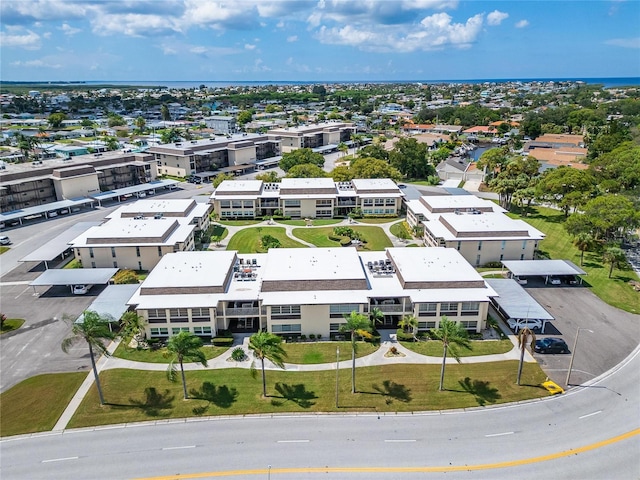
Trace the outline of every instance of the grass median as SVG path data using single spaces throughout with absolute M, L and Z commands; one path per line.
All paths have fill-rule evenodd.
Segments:
M 284 227 L 254 227 L 241 230 L 231 237 L 226 250 L 236 250 L 240 253 L 257 253 L 266 251 L 261 244 L 261 238 L 266 235 L 270 235 L 278 240 L 281 248 L 306 248 L 306 246 L 290 238 L 286 235 L 286 231 Z
M 382 228 L 373 226 L 348 226 L 361 235 L 363 239 L 362 250 L 377 251 L 381 251 L 388 247 L 393 246 L 390 240 Z M 324 227 L 320 228 L 295 228 L 292 233 L 295 237 L 319 247 L 340 247 L 340 243 L 329 238 L 333 233 L 333 227 Z
M 497 354 L 502 354 L 511 351 L 514 347 L 513 343 L 509 340 L 479 340 L 470 342 L 471 349 L 458 348 L 459 357 L 479 356 Z M 399 342 L 406 348 L 420 354 L 427 356 L 442 357 L 443 349 L 443 344 L 439 341 L 422 341 L 420 342 Z
M 0 395 L 0 436 L 7 436 L 38 432 L 51 430 L 86 377 L 88 372 L 47 374 L 35 376 L 21 382 Z
M 548 396 L 548 392 L 539 385 L 547 378 L 538 365 L 528 363 L 524 365 L 521 387 L 516 385 L 518 361 L 505 361 L 492 363 L 448 365 L 445 380 L 445 391 L 438 392 L 440 365 L 407 365 L 401 364 L 359 368 L 356 375 L 357 394 L 350 393 L 351 369 L 341 369 L 339 373 L 339 407 L 335 405 L 335 371 L 301 372 L 267 371 L 267 398 L 261 398 L 260 374 L 253 378 L 249 370 L 231 369 L 187 372 L 187 382 L 191 400 L 182 400 L 182 384 L 169 382 L 163 372 L 128 370 L 107 370 L 100 375 L 107 405 L 99 406 L 96 388 L 92 387 L 69 424 L 69 428 L 164 419 L 216 415 L 231 415 L 309 412 L 344 412 L 359 411 L 382 412 L 405 412 L 463 408 L 517 401 Z
M 122 341 L 117 348 L 113 355 L 115 357 L 138 362 L 155 363 L 164 363 L 168 364 L 171 360 L 171 356 L 167 357 L 167 351 L 166 347 L 160 348 L 155 350 L 151 349 L 139 349 L 126 347 Z M 228 347 L 223 347 L 207 346 L 202 348 L 203 351 L 207 360 L 215 358 L 219 356 L 228 350 Z

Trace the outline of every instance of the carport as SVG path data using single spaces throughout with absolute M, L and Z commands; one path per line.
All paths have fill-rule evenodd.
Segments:
M 113 322 L 109 323 L 111 329 L 111 323 L 118 322 L 124 313 L 130 309 L 127 303 L 141 285 L 137 284 L 126 284 L 124 285 L 109 285 L 89 306 L 86 310 L 96 311 L 101 316 L 113 319 Z M 83 321 L 83 314 L 76 319 L 75 323 L 79 323 Z
M 22 262 L 44 262 L 45 269 L 48 269 L 48 262 L 55 261 L 59 256 L 61 260 L 66 256 L 66 252 L 72 248 L 69 243 L 91 227 L 100 225 L 103 222 L 80 222 L 73 225 L 63 232 L 28 255 L 19 260 Z
M 69 286 L 76 285 L 100 285 L 108 284 L 110 280 L 117 272 L 118 268 L 84 268 L 80 269 L 49 269 L 42 273 L 39 277 L 29 284 L 36 291 L 36 286 L 60 286 L 65 285 Z
M 551 277 L 570 278 L 577 277 L 580 284 L 582 284 L 582 278 L 578 276 L 588 274 L 569 260 L 516 260 L 514 261 L 502 261 L 503 267 L 507 268 L 512 276 L 521 278 L 524 277 L 532 277 L 539 276 L 545 278 L 545 285 Z
M 484 281 L 498 293 L 498 297 L 491 297 L 492 304 L 496 309 L 506 320 L 511 319 L 519 320 L 532 319 L 536 319 L 542 321 L 542 327 L 541 332 L 544 333 L 546 328 L 547 322 L 554 320 L 554 317 L 550 314 L 513 279 L 498 279 L 488 278 Z
M 81 198 L 69 199 L 26 208 L 3 213 L 0 213 L 0 223 L 10 226 L 17 221 L 21 226 L 26 221 L 37 219 L 48 218 L 53 217 L 54 211 L 56 216 L 63 212 L 69 213 L 77 211 L 84 207 L 93 208 L 94 199 L 86 198 Z
M 139 199 L 141 193 L 154 192 L 160 188 L 167 188 L 174 187 L 179 183 L 177 180 L 167 179 L 163 180 L 157 180 L 147 183 L 130 186 L 99 193 L 91 196 L 92 199 L 97 201 L 100 206 L 103 201 L 117 199 L 119 203 L 122 197 L 132 198 L 135 194 Z

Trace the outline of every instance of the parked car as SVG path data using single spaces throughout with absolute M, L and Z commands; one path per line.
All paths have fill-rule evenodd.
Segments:
M 549 278 L 548 282 L 553 285 L 561 285 L 562 283 L 561 279 L 557 277 L 549 277 Z
M 83 295 L 87 293 L 91 287 L 91 285 L 74 285 L 73 288 L 73 294 L 78 295 Z
M 569 351 L 568 347 L 564 340 L 557 338 L 548 337 L 543 339 L 536 340 L 534 348 L 535 352 L 542 353 L 568 353 Z
M 507 322 L 508 326 L 515 332 L 517 332 L 523 328 L 528 328 L 532 330 L 538 330 L 542 328 L 542 321 L 538 319 L 509 319 Z
M 11 241 L 9 237 L 7 236 L 0 236 L 0 245 L 7 245 L 11 244 Z
M 517 283 L 522 285 L 526 285 L 528 282 L 526 278 L 518 277 L 519 276 L 514 276 L 513 279 L 516 280 Z

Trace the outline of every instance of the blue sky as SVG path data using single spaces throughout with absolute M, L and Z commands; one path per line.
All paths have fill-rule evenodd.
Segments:
M 1 79 L 7 81 L 70 81 L 74 80 L 139 81 L 178 80 L 201 81 L 310 81 L 457 80 L 487 78 L 566 78 L 640 76 L 640 0 L 530 1 L 364 0 L 237 0 L 233 1 L 211 0 L 2 0 L 0 7 L 0 53 Z

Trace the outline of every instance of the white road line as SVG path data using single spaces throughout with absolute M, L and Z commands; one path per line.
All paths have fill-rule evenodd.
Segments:
M 578 417 L 579 419 L 583 419 L 592 416 L 602 413 L 602 410 L 601 410 L 594 412 Z
M 73 456 L 75 457 L 67 457 L 52 459 L 44 460 L 43 459 L 41 463 L 46 463 L 57 462 L 61 461 L 74 460 L 80 458 L 77 456 Z
M 163 450 L 172 450 L 187 449 L 196 448 L 196 445 L 192 445 L 188 446 L 183 446 L 169 447 L 165 447 L 161 449 Z
M 280 440 L 276 442 L 279 443 L 309 443 L 309 440 Z
M 386 443 L 412 443 L 417 441 L 414 439 L 387 439 L 383 441 Z
M 510 435 L 516 433 L 512 431 L 510 432 L 505 432 L 493 434 L 488 434 L 484 436 L 486 437 L 494 437 L 508 435 Z

